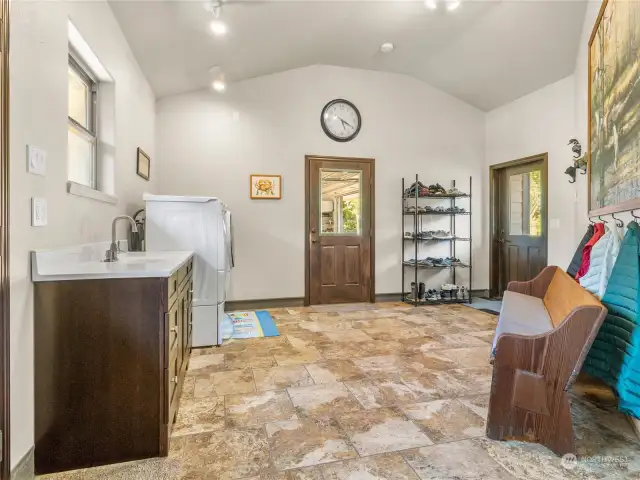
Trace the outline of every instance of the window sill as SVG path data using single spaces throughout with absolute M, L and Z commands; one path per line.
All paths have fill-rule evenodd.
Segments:
M 92 199 L 98 201 L 111 204 L 117 204 L 117 197 L 103 192 L 72 181 L 67 181 L 67 189 L 68 193 L 74 195 Z

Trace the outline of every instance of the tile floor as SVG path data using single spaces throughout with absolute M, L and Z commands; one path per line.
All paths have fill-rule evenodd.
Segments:
M 282 336 L 230 342 L 221 347 L 193 351 L 168 458 L 145 460 L 42 477 L 50 479 L 98 479 L 289 480 L 546 479 L 640 479 L 640 444 L 626 418 L 609 406 L 594 386 L 579 384 L 573 389 L 573 411 L 579 458 L 566 468 L 558 457 L 540 445 L 517 442 L 494 442 L 483 437 L 492 369 L 487 363 L 496 317 L 464 306 L 413 307 L 398 302 L 372 305 L 279 309 L 270 310 Z M 589 457 L 595 455 L 606 456 L 607 462 Z

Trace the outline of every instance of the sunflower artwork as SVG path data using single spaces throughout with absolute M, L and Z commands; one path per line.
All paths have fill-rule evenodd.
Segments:
M 282 180 L 280 175 L 272 175 L 252 174 L 250 177 L 250 199 L 281 199 L 282 193 Z

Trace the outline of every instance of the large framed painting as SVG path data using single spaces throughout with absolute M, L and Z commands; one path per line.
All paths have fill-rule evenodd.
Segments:
M 633 0 L 604 0 L 589 42 L 589 143 L 588 150 L 589 172 L 589 204 L 590 216 L 606 214 L 640 207 L 640 2 Z

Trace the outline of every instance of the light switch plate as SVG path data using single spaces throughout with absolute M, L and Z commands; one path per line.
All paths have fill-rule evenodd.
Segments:
M 47 155 L 46 151 L 40 148 L 31 145 L 27 145 L 27 172 L 43 176 L 47 175 L 46 174 L 46 169 Z
M 32 226 L 37 227 L 42 226 L 46 226 L 48 221 L 47 208 L 47 202 L 45 198 L 33 197 L 32 200 Z
M 560 229 L 560 219 L 556 218 L 552 218 L 550 221 L 550 228 L 554 230 Z

